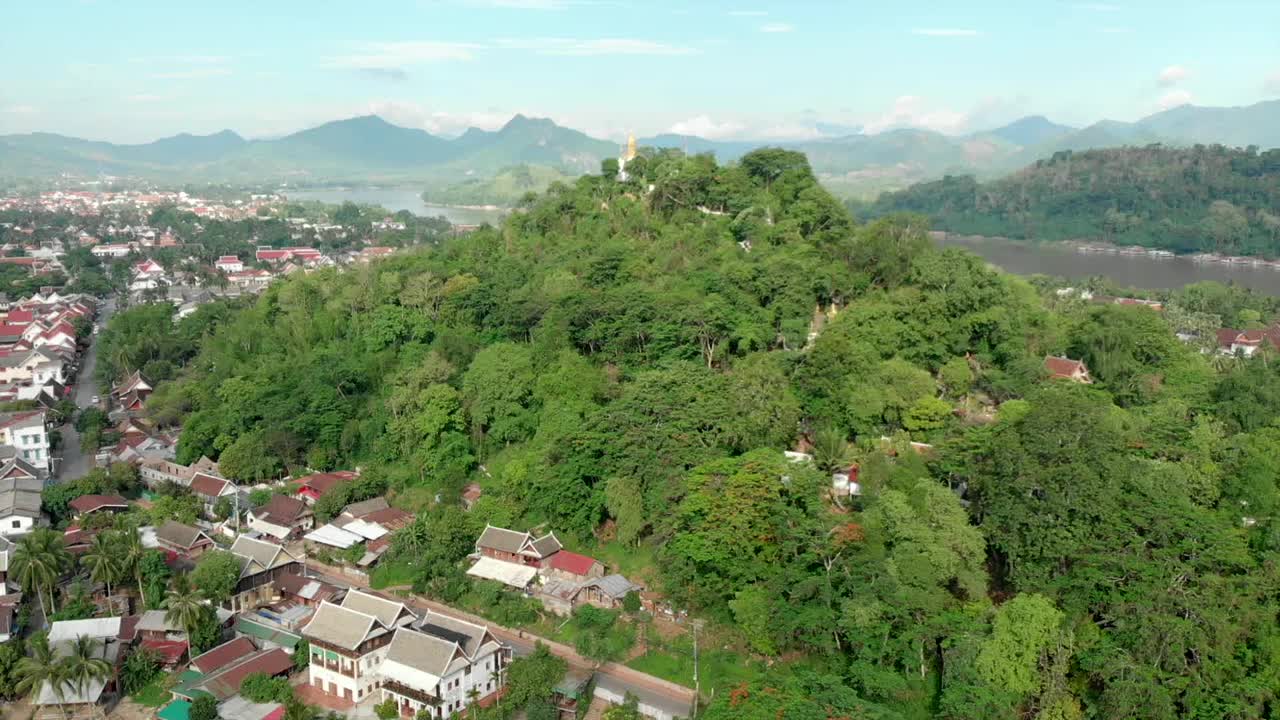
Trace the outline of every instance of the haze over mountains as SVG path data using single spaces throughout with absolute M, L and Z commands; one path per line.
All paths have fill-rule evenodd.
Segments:
M 140 145 L 120 145 L 45 133 L 0 136 L 0 176 L 11 178 L 49 178 L 66 173 L 85 176 L 124 175 L 171 181 L 287 182 L 294 184 L 337 182 L 453 182 L 497 175 L 502 169 L 520 165 L 543 166 L 571 175 L 598 171 L 602 159 L 618 155 L 618 142 L 594 138 L 551 121 L 517 115 L 498 131 L 471 129 L 454 139 L 435 136 L 423 130 L 399 127 L 374 115 L 340 120 L 275 139 L 250 141 L 229 130 L 206 136 L 183 134 Z M 681 148 L 691 153 L 712 152 L 725 162 L 763 145 L 783 146 L 806 152 L 816 172 L 835 189 L 852 192 L 897 187 L 947 174 L 968 173 L 989 177 L 1003 174 L 1058 151 L 1162 143 L 1173 145 L 1211 144 L 1280 147 L 1280 100 L 1233 108 L 1182 106 L 1132 122 L 1102 121 L 1084 128 L 1067 127 L 1038 116 L 1026 117 L 1000 128 L 954 137 L 929 130 L 902 128 L 871 135 L 858 133 L 821 140 L 782 142 L 722 141 L 670 134 L 638 139 L 641 146 Z

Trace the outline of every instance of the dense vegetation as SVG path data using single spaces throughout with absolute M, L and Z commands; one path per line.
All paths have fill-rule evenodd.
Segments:
M 1280 150 L 1232 149 L 1217 145 L 1180 148 L 1154 145 L 1143 148 L 1060 152 L 1006 178 L 981 184 L 970 176 L 952 176 L 882 196 L 872 207 L 873 215 L 907 211 L 928 214 L 938 228 L 963 233 L 1045 240 L 1097 239 L 1184 252 L 1216 252 L 1232 255 L 1280 256 Z
M 1167 313 L 1058 297 L 988 268 L 968 253 L 931 247 L 919 222 L 908 215 L 858 226 L 816 182 L 803 156 L 775 149 L 751 153 L 731 167 L 673 152 L 643 155 L 624 184 L 608 173 L 553 187 L 503 226 L 343 273 L 319 272 L 274 284 L 252 305 L 215 324 L 176 381 L 162 386 L 150 403 L 158 418 L 184 418 L 179 457 L 263 458 L 293 471 L 358 465 L 397 497 L 442 500 L 396 536 L 396 553 L 414 560 L 415 589 L 451 598 L 466 592 L 457 564 L 484 523 L 522 528 L 544 523 L 579 548 L 620 545 L 655 557 L 651 584 L 698 615 L 732 626 L 750 653 L 781 661 L 769 674 L 717 692 L 708 717 L 993 718 L 1246 718 L 1267 716 L 1280 673 L 1276 593 L 1280 364 L 1209 357 L 1173 336 L 1174 327 L 1258 322 L 1275 307 L 1219 285 L 1194 287 L 1166 299 Z M 1089 363 L 1095 385 L 1048 380 L 1041 365 L 1045 354 L 1066 354 Z M 864 495 L 852 502 L 829 498 L 828 471 L 858 462 Z M 470 514 L 451 505 L 469 480 L 486 491 Z M 789 463 L 781 451 L 812 442 L 814 465 Z

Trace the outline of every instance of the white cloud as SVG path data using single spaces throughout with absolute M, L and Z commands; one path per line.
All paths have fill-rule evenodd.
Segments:
M 1160 97 L 1157 102 L 1157 106 L 1159 110 L 1166 110 L 1190 103 L 1194 100 L 1192 93 L 1186 90 L 1179 89 L 1169 91 Z
M 480 45 L 468 43 L 429 41 L 407 41 L 367 43 L 361 46 L 357 53 L 329 58 L 326 67 L 362 70 L 388 70 L 401 69 L 405 66 L 444 61 L 467 61 L 473 59 L 475 50 L 480 49 Z
M 205 68 L 201 69 L 161 72 L 152 74 L 151 78 L 159 80 L 194 79 L 206 78 L 231 75 L 230 70 L 223 68 Z
M 1186 79 L 1190 75 L 1190 71 L 1186 67 L 1179 65 L 1172 65 L 1164 68 L 1159 74 L 1157 78 L 1157 83 L 1161 86 L 1166 87 L 1176 85 Z
M 0 109 L 0 113 L 18 115 L 26 115 L 33 114 L 37 111 L 35 107 L 30 105 L 12 105 Z
M 739 123 L 731 121 L 718 122 L 713 120 L 707 115 L 699 115 L 673 124 L 668 128 L 668 132 L 681 135 L 690 135 L 710 139 L 723 139 L 735 136 L 745 130 L 745 126 Z
M 464 112 L 452 112 L 428 109 L 416 104 L 393 101 L 377 101 L 367 105 L 361 112 L 379 115 L 393 124 L 405 127 L 420 128 L 437 135 L 453 136 L 460 134 L 472 126 L 486 130 L 494 130 L 504 126 L 515 113 L 495 110 Z
M 761 17 L 769 15 L 767 11 L 759 10 L 734 10 L 727 13 L 731 16 L 736 17 Z
M 1280 70 L 1277 70 L 1269 75 L 1264 81 L 1264 91 L 1273 94 L 1280 95 Z
M 792 25 L 786 23 L 769 23 L 760 27 L 760 31 L 766 33 L 789 33 L 795 29 Z
M 625 38 L 576 39 L 567 38 L 502 38 L 495 41 L 499 47 L 510 49 L 529 50 L 541 55 L 570 56 L 626 55 L 672 56 L 696 54 L 697 50 L 648 40 Z
M 778 124 L 762 126 L 750 133 L 750 139 L 769 141 L 790 141 L 815 140 L 826 136 L 814 126 L 810 124 L 784 122 Z
M 933 130 L 945 133 L 958 133 L 966 128 L 969 118 L 967 113 L 946 109 L 932 109 L 927 107 L 925 99 L 918 96 L 903 96 L 896 99 L 888 111 L 864 124 L 864 133 L 873 134 L 900 127 L 913 127 Z
M 911 30 L 911 33 L 915 35 L 938 37 L 971 37 L 981 35 L 979 31 L 971 29 L 953 28 L 916 28 Z

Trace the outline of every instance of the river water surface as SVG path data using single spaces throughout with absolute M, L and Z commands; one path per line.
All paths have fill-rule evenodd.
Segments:
M 1280 295 L 1280 270 L 1270 268 L 1194 262 L 1186 257 L 1157 258 L 1143 255 L 1133 256 L 1079 252 L 1074 246 L 1064 243 L 1039 243 L 993 238 L 949 235 L 935 241 L 945 247 L 961 247 L 980 255 L 989 262 L 1010 273 L 1022 275 L 1041 274 L 1080 279 L 1096 276 L 1105 276 L 1120 286 L 1150 289 L 1174 289 L 1196 282 L 1208 280 L 1237 284 L 1271 295 Z
M 380 205 L 393 212 L 407 210 L 416 215 L 431 217 L 442 216 L 454 224 L 480 224 L 486 222 L 496 224 L 506 212 L 501 210 L 495 210 L 435 205 L 429 205 L 423 201 L 418 190 L 410 188 L 327 188 L 323 189 L 288 190 L 284 193 L 288 199 L 299 201 L 317 201 L 332 204 L 339 204 L 345 201 L 351 201 L 360 204 Z

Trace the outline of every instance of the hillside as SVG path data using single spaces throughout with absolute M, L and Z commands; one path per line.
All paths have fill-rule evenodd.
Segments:
M 1004 179 L 982 183 L 969 176 L 953 176 L 882 196 L 871 208 L 874 216 L 909 211 L 929 216 L 937 228 L 956 232 L 1042 240 L 1093 239 L 1187 252 L 1203 252 L 1280 257 L 1280 149 L 1260 153 L 1216 147 L 1182 148 L 1152 147 L 1058 153 Z
M 1280 644 L 1274 605 L 1275 528 L 1280 516 L 1274 457 L 1280 449 L 1280 363 L 1210 358 L 1175 337 L 1168 319 L 1257 324 L 1265 307 L 1231 288 L 1202 286 L 1162 298 L 1171 312 L 1064 300 L 991 269 L 975 255 L 932 247 L 921 224 L 902 216 L 857 227 L 795 152 L 752 152 L 730 167 L 672 152 L 636 160 L 626 183 L 596 174 L 556 187 L 503 224 L 365 266 L 297 274 L 271 286 L 251 305 L 212 322 L 198 313 L 178 328 L 200 348 L 147 402 L 153 418 L 182 420 L 179 462 L 209 454 L 231 478 L 246 483 L 311 469 L 362 468 L 361 486 L 389 487 L 393 501 L 417 514 L 380 561 L 417 592 L 515 623 L 539 622 L 521 594 L 476 585 L 464 573 L 476 536 L 487 525 L 554 532 L 572 549 L 601 558 L 703 620 L 705 719 L 789 717 L 877 719 L 1265 717 L 1280 656 L 1256 650 Z M 171 332 L 168 308 L 148 313 L 145 307 L 119 312 L 107 330 L 113 360 L 125 367 L 155 358 L 155 338 Z M 686 682 L 692 670 L 688 644 L 653 633 L 636 665 Z M 1065 355 L 1087 362 L 1095 382 L 1087 386 L 1046 377 L 1045 355 Z M 860 497 L 830 497 L 832 470 L 859 467 Z M 812 446 L 812 464 L 783 459 L 802 438 Z M 457 501 L 470 481 L 484 493 L 468 512 Z M 1186 160 L 1186 173 L 1221 172 L 1219 164 Z M 828 310 L 816 339 L 808 339 L 816 307 Z M 621 652 L 558 636 L 611 658 Z
M 555 169 L 539 165 L 520 165 L 503 169 L 491 177 L 475 177 L 462 182 L 429 187 L 422 193 L 423 200 L 428 203 L 451 205 L 494 205 L 502 207 L 514 207 L 527 193 L 544 191 L 553 182 L 571 182 L 573 177 Z

